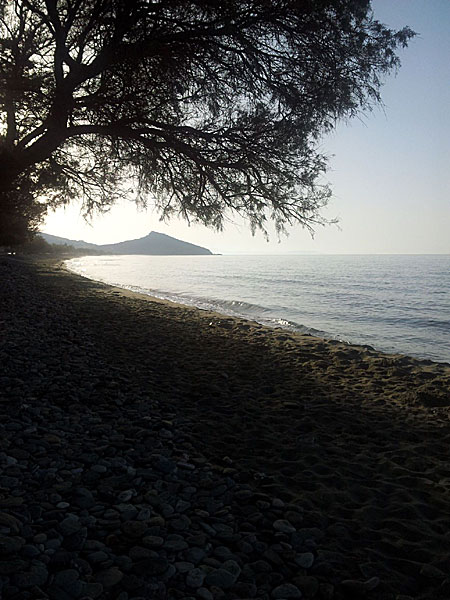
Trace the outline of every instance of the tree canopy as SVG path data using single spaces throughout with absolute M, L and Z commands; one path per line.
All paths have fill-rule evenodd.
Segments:
M 149 198 L 156 203 L 163 217 L 175 214 L 220 229 L 229 211 L 236 211 L 249 219 L 252 228 L 265 228 L 266 221 L 273 220 L 279 230 L 294 221 L 311 228 L 322 221 L 321 212 L 331 193 L 321 180 L 327 162 L 316 147 L 322 135 L 333 128 L 338 120 L 351 117 L 379 102 L 383 77 L 400 64 L 395 49 L 405 45 L 414 33 L 408 28 L 395 32 L 375 20 L 368 0 L 0 0 L 0 240 L 9 217 L 32 223 L 46 209 L 81 197 L 86 213 L 109 206 L 123 196 L 145 204 Z

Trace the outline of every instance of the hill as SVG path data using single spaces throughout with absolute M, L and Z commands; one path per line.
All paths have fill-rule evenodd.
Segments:
M 94 250 L 106 254 L 117 254 L 124 255 L 128 254 L 151 255 L 212 255 L 209 249 L 174 238 L 165 234 L 151 231 L 148 235 L 138 239 L 111 244 L 98 245 L 85 242 L 81 240 L 76 241 L 44 233 L 39 234 L 49 243 L 59 245 L 68 245 L 78 248 L 84 248 Z

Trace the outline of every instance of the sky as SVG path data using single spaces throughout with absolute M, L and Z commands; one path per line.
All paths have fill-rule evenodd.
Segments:
M 157 213 L 150 211 L 138 211 L 134 203 L 126 201 L 88 223 L 80 216 L 80 206 L 76 201 L 68 207 L 49 214 L 41 230 L 54 235 L 101 244 L 139 238 L 154 230 L 208 248 L 214 253 L 229 254 L 286 254 L 299 253 L 354 254 L 450 254 L 450 108 L 450 0 L 373 0 L 372 5 L 376 18 L 395 30 L 409 25 L 418 35 L 399 54 L 402 64 L 397 74 L 389 76 L 381 92 L 384 106 L 349 122 L 339 124 L 334 132 L 322 140 L 321 151 L 329 157 L 329 167 L 325 178 L 331 185 L 334 197 L 323 213 L 327 218 L 339 218 L 339 226 L 318 227 L 313 238 L 308 231 L 298 226 L 289 229 L 289 236 L 279 240 L 273 230 L 268 243 L 260 232 L 252 236 L 247 223 L 237 218 L 220 233 L 199 225 L 189 225 L 176 218 L 167 223 L 161 222 Z

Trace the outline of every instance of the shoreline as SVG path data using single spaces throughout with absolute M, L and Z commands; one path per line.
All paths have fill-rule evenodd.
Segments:
M 132 574 L 154 598 L 271 598 L 296 597 L 344 600 L 366 596 L 377 600 L 448 599 L 449 516 L 450 366 L 397 355 L 387 355 L 360 347 L 277 329 L 108 286 L 77 275 L 52 262 L 22 263 L 14 259 L 0 262 L 3 278 L 3 332 L 0 353 L 7 375 L 0 393 L 2 461 L 10 461 L 4 472 L 14 480 L 14 491 L 0 494 L 0 528 L 7 529 L 48 557 L 24 558 L 22 549 L 20 568 L 31 577 L 35 560 L 46 565 L 45 587 L 53 585 L 52 573 L 76 571 L 81 582 L 80 558 L 89 561 L 91 573 L 83 575 L 83 585 L 102 585 L 100 598 L 114 598 L 121 589 L 131 597 L 140 595 L 127 588 Z M 124 503 L 154 511 L 146 522 L 145 535 L 133 537 L 119 517 L 106 518 L 118 505 L 110 486 L 119 486 L 116 495 L 134 490 Z M 236 563 L 240 572 L 231 585 L 216 589 L 227 560 Z M 32 593 L 14 573 L 3 573 L 9 594 L 14 585 L 20 594 Z M 74 554 L 68 564 L 55 566 L 52 557 L 60 552 L 56 543 L 46 544 L 61 537 L 64 551 Z M 190 587 L 180 561 L 200 571 L 201 586 Z M 64 536 L 61 526 L 69 513 L 80 519 L 80 529 Z M 45 520 L 27 520 L 26 504 L 43 504 Z M 210 548 L 197 564 L 185 558 L 187 550 Z M 165 565 L 161 574 L 149 575 L 142 562 Z M 164 540 L 160 549 L 150 548 L 142 541 L 150 535 Z M 70 542 L 86 526 L 89 537 L 70 550 Z M 94 504 L 89 508 L 80 508 L 79 487 Z M 100 551 L 107 555 L 103 563 L 92 563 L 91 554 Z M 151 495 L 171 499 L 164 511 Z M 29 469 L 37 464 L 41 479 L 29 478 Z M 42 551 L 34 536 L 47 531 Z M 100 521 L 83 523 L 85 509 Z M 186 500 L 186 488 L 204 489 Z M 132 566 L 119 558 L 124 552 L 132 555 Z M 176 508 L 180 499 L 191 505 L 181 512 Z M 266 572 L 258 571 L 257 561 L 264 561 Z M 179 551 L 166 542 L 176 539 Z M 182 483 L 190 477 L 198 483 Z M 198 484 L 207 479 L 209 488 Z
M 413 354 L 409 354 L 401 350 L 396 351 L 395 349 L 389 350 L 383 349 L 366 342 L 350 341 L 336 334 L 329 333 L 323 330 L 296 323 L 290 324 L 289 320 L 282 317 L 279 319 L 289 324 L 285 326 L 281 324 L 265 322 L 264 318 L 256 319 L 251 316 L 243 314 L 233 314 L 233 312 L 221 311 L 220 306 L 216 309 L 201 306 L 195 303 L 195 298 L 190 302 L 179 301 L 176 294 L 173 300 L 168 292 L 166 297 L 153 295 L 151 291 L 146 292 L 133 289 L 133 286 L 127 287 L 104 282 L 72 270 L 65 264 L 70 258 L 62 260 L 60 265 L 70 273 L 122 290 L 139 295 L 141 297 L 147 297 L 161 301 L 166 301 L 175 305 L 189 307 L 195 309 L 220 315 L 225 318 L 230 318 L 248 321 L 270 329 L 281 330 L 288 333 L 302 336 L 307 335 L 321 340 L 341 343 L 349 347 L 357 347 L 370 350 L 388 356 L 408 356 L 415 360 L 426 362 L 428 361 L 446 366 L 450 366 L 450 360 L 440 359 Z

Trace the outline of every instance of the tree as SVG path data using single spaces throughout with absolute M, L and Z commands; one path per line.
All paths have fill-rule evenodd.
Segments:
M 321 211 L 331 192 L 319 182 L 327 162 L 317 149 L 318 140 L 341 119 L 348 118 L 380 102 L 381 78 L 400 64 L 395 49 L 405 45 L 414 33 L 407 27 L 396 33 L 374 20 L 368 0 L 0 0 L 0 215 L 14 211 L 13 197 L 26 191 L 21 202 L 50 208 L 80 196 L 86 213 L 109 206 L 120 197 L 131 197 L 144 204 L 152 197 L 165 218 L 175 213 L 220 229 L 229 210 L 248 216 L 252 229 L 263 228 L 270 218 L 280 231 L 287 223 L 298 222 L 310 229 L 322 222 Z

